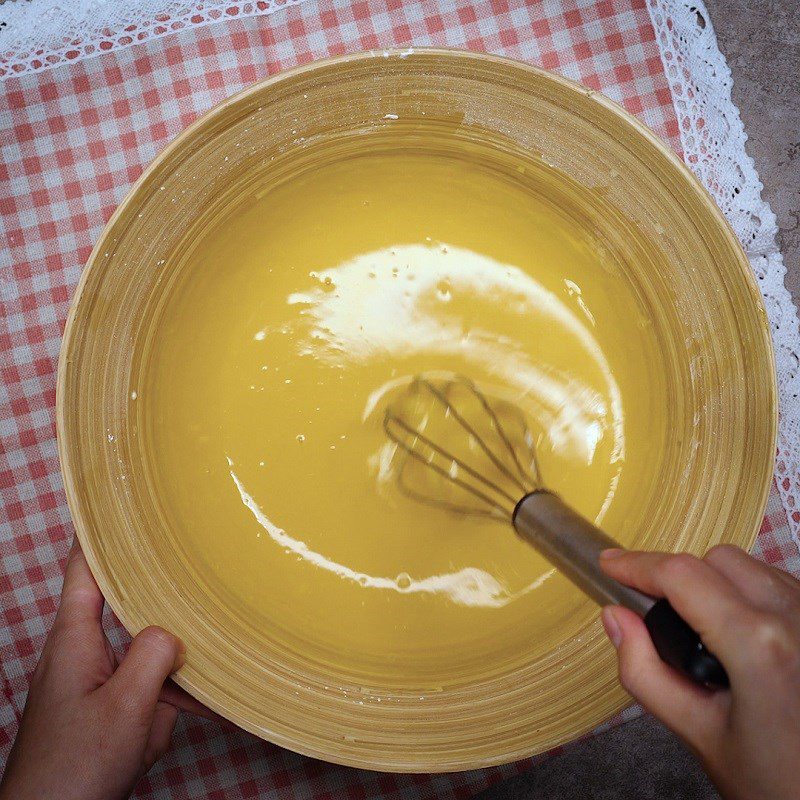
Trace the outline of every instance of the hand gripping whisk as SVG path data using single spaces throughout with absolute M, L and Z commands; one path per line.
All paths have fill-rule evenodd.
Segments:
M 612 579 L 599 568 L 599 555 L 604 549 L 620 547 L 617 543 L 544 486 L 536 457 L 535 444 L 522 412 L 513 404 L 486 395 L 465 377 L 420 376 L 412 380 L 403 393 L 388 406 L 384 419 L 385 434 L 400 448 L 397 477 L 400 490 L 415 500 L 463 514 L 488 516 L 511 523 L 519 536 L 532 545 L 599 605 L 623 605 L 642 617 L 661 659 L 694 681 L 711 688 L 728 687 L 728 676 L 717 658 L 706 649 L 697 633 L 678 615 L 666 599 L 656 599 Z

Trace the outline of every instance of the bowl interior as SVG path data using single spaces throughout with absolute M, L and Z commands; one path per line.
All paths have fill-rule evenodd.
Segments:
M 319 152 L 362 141 L 380 149 L 382 136 L 402 130 L 410 143 L 421 133 L 435 131 L 440 147 L 491 147 L 520 162 L 556 171 L 609 248 L 626 251 L 626 278 L 657 333 L 664 373 L 651 376 L 663 395 L 670 425 L 652 434 L 659 440 L 658 467 L 641 487 L 641 502 L 634 513 L 613 523 L 635 547 L 702 552 L 718 541 L 750 546 L 761 519 L 772 472 L 776 417 L 772 353 L 762 304 L 741 248 L 707 194 L 657 139 L 607 100 L 570 82 L 513 62 L 468 53 L 422 51 L 351 56 L 298 69 L 257 85 L 214 109 L 170 146 L 148 170 L 109 223 L 89 262 L 68 322 L 59 375 L 58 425 L 65 484 L 78 535 L 108 602 L 131 632 L 159 623 L 185 640 L 188 660 L 177 681 L 211 707 L 264 738 L 303 753 L 347 764 L 385 770 L 438 771 L 472 768 L 521 758 L 575 737 L 622 708 L 627 698 L 616 682 L 615 660 L 588 602 L 576 605 L 543 647 L 491 674 L 464 672 L 430 692 L 309 657 L 261 632 L 214 590 L 173 530 L 142 451 L 142 404 L 131 403 L 131 387 L 143 370 L 172 286 L 180 282 L 192 236 L 265 174 L 276 180 Z

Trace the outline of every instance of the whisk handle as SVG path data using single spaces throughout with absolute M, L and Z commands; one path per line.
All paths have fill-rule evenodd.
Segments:
M 617 542 L 572 509 L 556 495 L 546 491 L 537 491 L 523 497 L 515 508 L 512 519 L 516 531 L 599 605 L 621 605 L 632 610 L 643 618 L 657 651 L 662 659 L 694 681 L 711 688 L 726 688 L 729 684 L 727 674 L 718 659 L 706 649 L 697 633 L 679 616 L 666 599 L 656 599 L 618 582 L 603 572 L 599 563 L 600 552 L 608 548 L 620 548 Z

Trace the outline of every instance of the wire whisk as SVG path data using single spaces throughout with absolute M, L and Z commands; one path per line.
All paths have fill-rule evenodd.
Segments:
M 534 438 L 522 411 L 515 404 L 485 394 L 468 377 L 425 375 L 414 378 L 387 407 L 383 423 L 386 434 L 397 447 L 401 456 L 395 468 L 399 490 L 412 499 L 457 513 L 491 517 L 511 523 L 515 531 L 600 605 L 615 604 L 625 606 L 641 616 L 662 659 L 696 682 L 715 688 L 728 687 L 727 673 L 716 657 L 706 649 L 697 633 L 677 614 L 666 599 L 656 599 L 607 576 L 599 566 L 600 552 L 620 545 L 545 487 L 539 467 Z
M 449 378 L 418 376 L 409 383 L 405 392 L 390 404 L 384 416 L 384 428 L 388 437 L 399 447 L 405 457 L 398 466 L 397 479 L 400 491 L 415 500 L 463 514 L 490 516 L 509 521 L 520 497 L 543 487 L 532 433 L 522 412 L 515 404 L 485 395 L 469 378 L 458 376 Z

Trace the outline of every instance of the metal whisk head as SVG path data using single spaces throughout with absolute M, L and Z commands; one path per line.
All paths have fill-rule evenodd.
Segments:
M 542 485 L 532 437 L 522 411 L 512 403 L 485 395 L 467 378 L 458 376 L 449 378 L 420 376 L 413 379 L 402 394 L 388 406 L 384 419 L 384 428 L 389 438 L 398 446 L 397 483 L 402 492 L 416 500 L 460 513 L 510 519 L 516 504 L 524 496 Z

